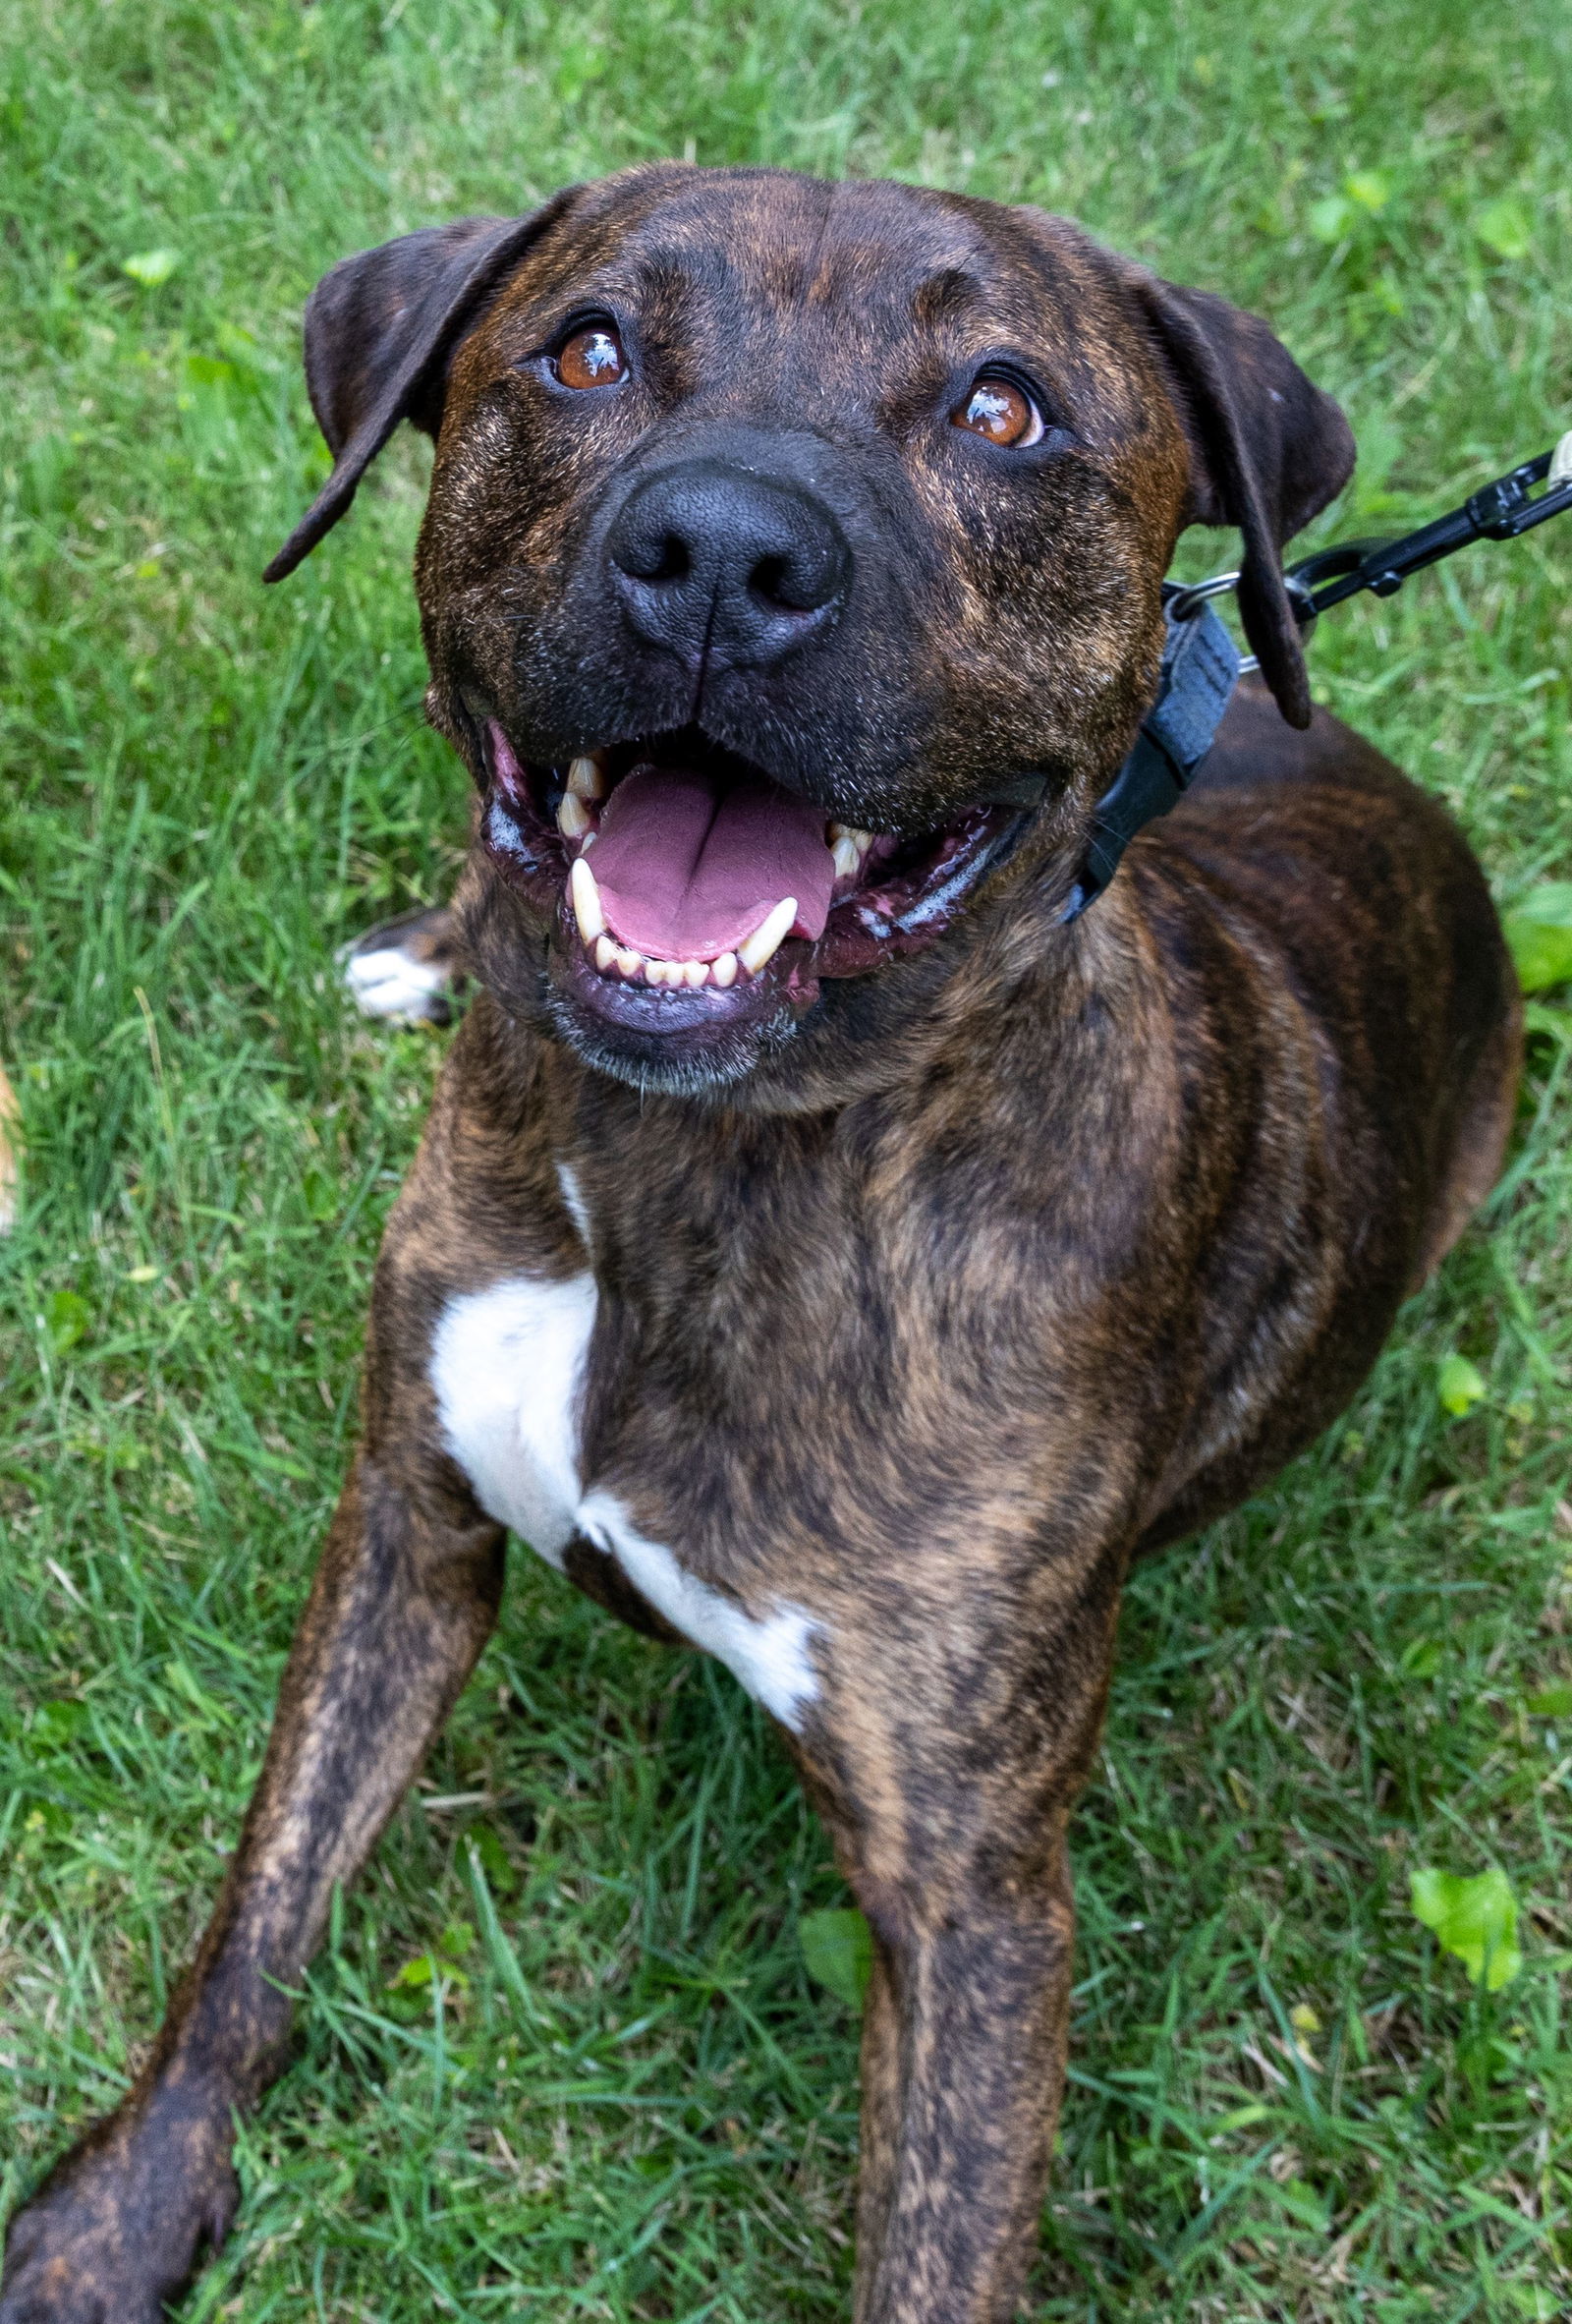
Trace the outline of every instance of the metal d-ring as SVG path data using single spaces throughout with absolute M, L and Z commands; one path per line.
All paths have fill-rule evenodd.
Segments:
M 1166 609 L 1173 620 L 1183 621 L 1193 618 L 1205 602 L 1216 596 L 1235 593 L 1241 576 L 1238 570 L 1219 574 L 1199 583 L 1181 588 L 1168 601 Z
M 1241 576 L 1238 570 L 1219 574 L 1180 590 L 1168 599 L 1166 609 L 1171 620 L 1182 621 L 1193 618 L 1207 601 L 1217 596 L 1236 593 Z M 1308 644 L 1316 626 L 1317 609 L 1311 590 L 1296 572 L 1285 572 L 1281 578 L 1304 644 Z M 1260 670 L 1259 656 L 1245 653 L 1239 661 L 1239 675 L 1248 674 Z

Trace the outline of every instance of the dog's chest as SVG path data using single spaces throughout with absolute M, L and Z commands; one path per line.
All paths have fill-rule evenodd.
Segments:
M 588 1271 L 564 1280 L 519 1275 L 452 1299 L 440 1317 L 432 1341 L 429 1371 L 443 1441 L 484 1509 L 561 1570 L 568 1544 L 582 1537 L 615 1561 L 634 1590 L 694 1645 L 716 1655 L 776 1717 L 795 1729 L 819 1687 L 811 1642 L 821 1626 L 804 1607 L 778 1596 L 754 1605 L 698 1577 L 684 1561 L 682 1546 L 649 1538 L 640 1530 L 621 1497 L 584 1472 L 582 1415 L 597 1297 L 593 1275 Z
M 455 1298 L 445 1308 L 433 1337 L 430 1372 L 444 1441 L 485 1510 L 559 1567 L 563 1549 L 578 1530 L 577 1511 L 584 1491 L 580 1468 L 580 1420 L 585 1371 L 597 1303 L 593 1276 L 588 1272 L 562 1281 L 521 1275 Z

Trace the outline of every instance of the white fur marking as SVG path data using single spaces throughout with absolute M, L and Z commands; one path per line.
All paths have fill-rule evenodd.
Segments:
M 765 1618 L 754 1618 L 722 1594 L 684 1570 L 669 1548 L 644 1538 L 632 1527 L 616 1495 L 599 1489 L 586 1497 L 577 1510 L 580 1529 L 616 1559 L 641 1595 L 692 1643 L 726 1663 L 743 1686 L 793 1732 L 800 1729 L 802 1708 L 818 1696 L 818 1677 L 808 1651 L 809 1641 L 821 1626 L 800 1606 L 780 1601 Z
M 618 1561 L 633 1586 L 692 1644 L 723 1661 L 749 1692 L 794 1732 L 820 1689 L 809 1643 L 823 1628 L 802 1606 L 779 1600 L 762 1618 L 751 1615 L 724 1594 L 685 1570 L 673 1551 L 637 1533 L 617 1496 L 603 1489 L 584 1494 L 580 1470 L 579 1414 L 584 1369 L 597 1302 L 593 1276 L 586 1273 L 563 1282 L 517 1276 L 451 1300 L 435 1331 L 429 1370 L 444 1441 L 485 1510 L 560 1569 L 562 1550 L 580 1532 Z M 563 1198 L 584 1234 L 589 1220 L 572 1172 L 561 1168 Z
M 432 1000 L 447 993 L 450 980 L 445 969 L 414 959 L 393 946 L 369 952 L 348 954 L 343 961 L 343 978 L 359 1007 L 366 1014 L 377 1017 L 425 1019 L 431 1012 Z
M 445 1442 L 488 1514 L 517 1533 L 549 1562 L 560 1566 L 562 1551 L 577 1529 L 576 1508 L 582 1490 L 579 1462 L 579 1404 L 585 1361 L 597 1303 L 593 1277 L 587 1273 L 564 1282 L 516 1277 L 453 1300 L 441 1316 L 433 1340 L 429 1371 Z
M 557 1164 L 558 1182 L 563 1201 L 571 1216 L 587 1251 L 591 1247 L 590 1215 L 575 1172 L 567 1162 L 560 1161 Z

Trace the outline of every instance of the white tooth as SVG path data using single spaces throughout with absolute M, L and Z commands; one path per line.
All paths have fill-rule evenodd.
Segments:
M 696 960 L 689 960 L 682 965 L 682 973 L 685 983 L 691 988 L 697 990 L 708 981 L 709 973 L 708 964 Z
M 758 974 L 773 955 L 787 935 L 797 915 L 797 899 L 789 896 L 776 905 L 757 930 L 738 949 L 739 963 L 752 975 Z
M 571 789 L 564 793 L 556 815 L 557 827 L 567 839 L 574 840 L 591 828 L 593 820 L 581 798 Z
M 710 966 L 711 981 L 722 989 L 729 989 L 734 983 L 738 973 L 738 958 L 736 953 L 728 950 L 720 955 Z
M 871 843 L 872 834 L 859 827 L 846 825 L 837 822 L 831 822 L 827 827 L 827 836 L 832 848 L 841 841 L 852 841 L 861 852 L 865 852 Z
M 570 893 L 575 916 L 581 935 L 588 947 L 605 933 L 605 922 L 594 878 L 583 855 L 574 860 L 570 873 Z
M 855 876 L 861 867 L 864 851 L 848 833 L 836 839 L 832 851 L 837 878 Z
M 646 977 L 651 982 L 663 987 L 675 987 L 682 982 L 681 964 L 665 959 L 653 960 L 646 959 Z
M 594 957 L 596 968 L 603 973 L 609 971 L 618 953 L 618 948 L 613 938 L 606 935 L 602 935 L 595 940 Z
M 634 949 L 627 947 L 615 947 L 615 964 L 619 974 L 626 979 L 632 979 L 638 972 L 642 964 L 642 956 Z
M 590 802 L 597 801 L 604 796 L 606 786 L 603 772 L 595 758 L 587 755 L 574 758 L 568 768 L 567 785 L 569 793 L 581 800 Z

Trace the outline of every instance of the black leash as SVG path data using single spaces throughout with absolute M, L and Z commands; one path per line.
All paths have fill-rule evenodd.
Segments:
M 1241 656 L 1208 601 L 1236 590 L 1240 576 L 1235 570 L 1187 587 L 1164 587 L 1167 634 L 1158 698 L 1119 774 L 1097 803 L 1088 858 L 1062 916 L 1071 921 L 1103 891 L 1136 832 L 1176 804 L 1209 750 L 1239 675 L 1258 668 L 1255 656 Z M 1317 552 L 1284 571 L 1289 600 L 1307 643 L 1320 613 L 1366 590 L 1384 597 L 1395 594 L 1409 577 L 1480 539 L 1508 540 L 1572 508 L 1572 435 L 1571 430 L 1555 446 L 1474 492 L 1460 507 L 1410 534 L 1389 539 L 1355 539 Z

